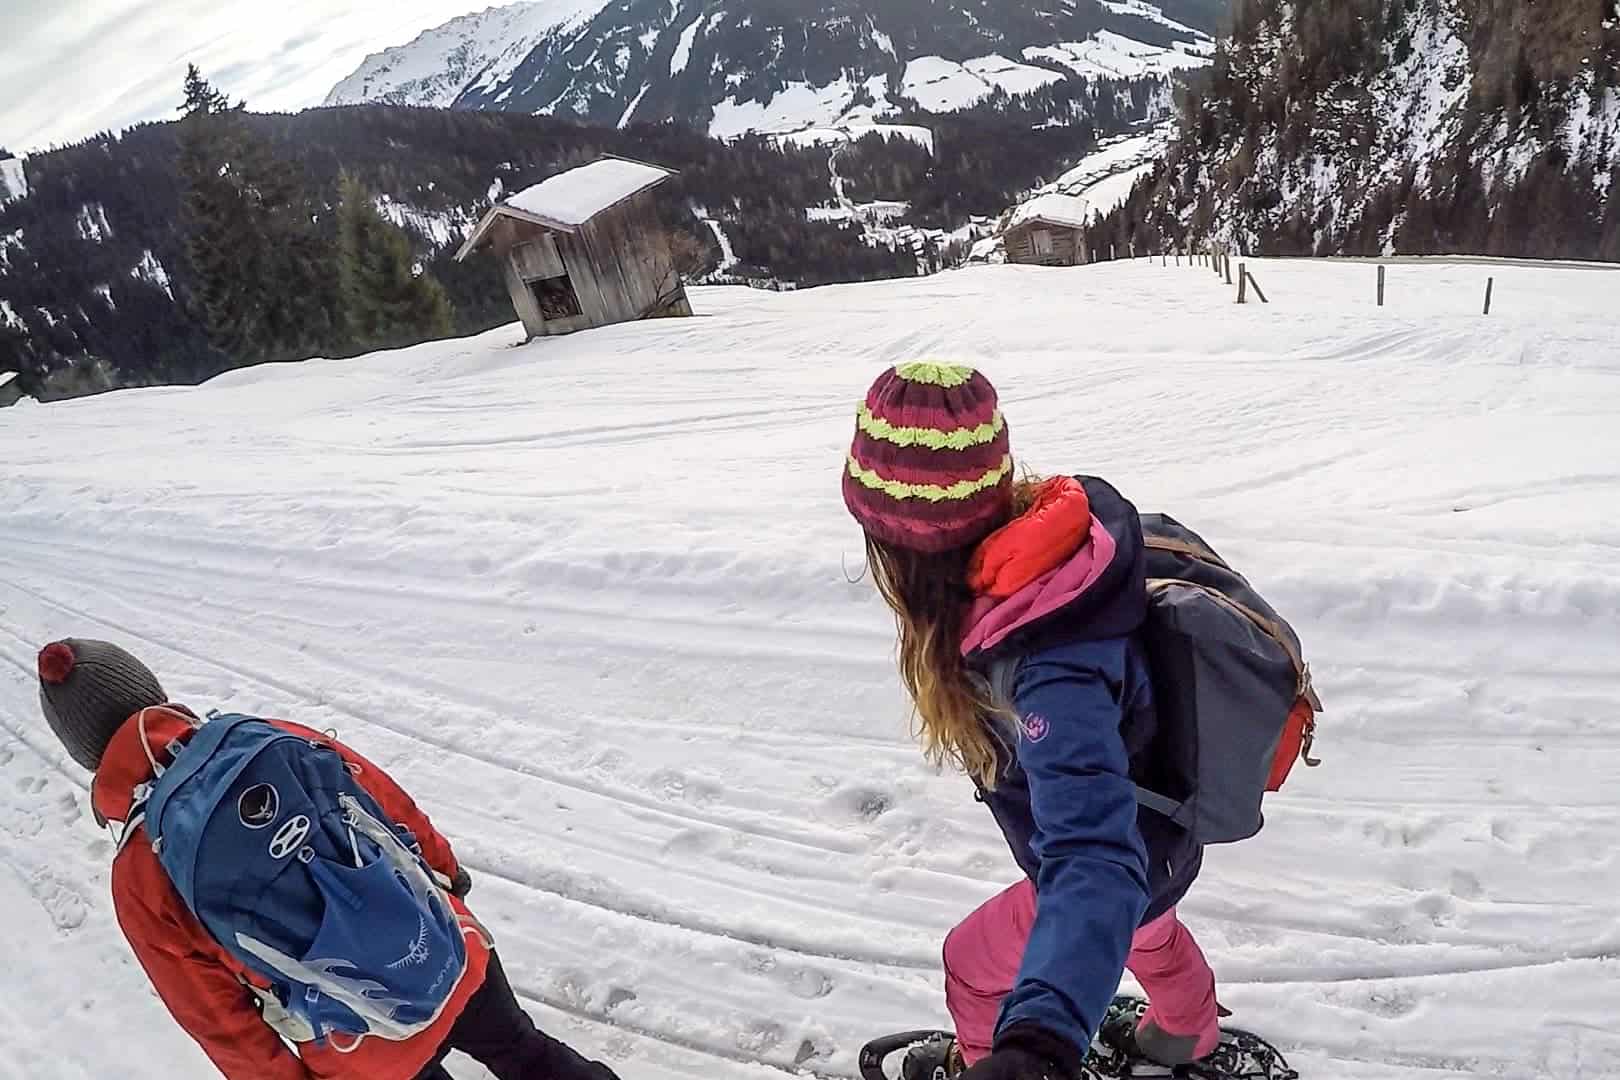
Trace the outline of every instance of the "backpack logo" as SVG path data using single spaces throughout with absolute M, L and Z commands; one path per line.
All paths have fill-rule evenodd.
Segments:
M 238 815 L 243 825 L 254 830 L 265 828 L 274 822 L 279 812 L 279 794 L 272 784 L 258 784 L 244 791 L 238 802 Z
M 1021 718 L 1021 727 L 1027 741 L 1031 743 L 1038 743 L 1044 740 L 1050 732 L 1050 723 L 1044 715 L 1037 713 L 1033 713 Z
M 411 947 L 404 956 L 386 966 L 390 970 L 398 970 L 402 968 L 419 966 L 427 960 L 429 953 L 429 926 L 425 916 L 419 914 L 419 930 Z
M 311 828 L 311 821 L 307 816 L 299 815 L 291 819 L 279 829 L 272 839 L 268 849 L 271 856 L 277 860 L 283 859 L 290 855 L 300 847 L 308 836 Z

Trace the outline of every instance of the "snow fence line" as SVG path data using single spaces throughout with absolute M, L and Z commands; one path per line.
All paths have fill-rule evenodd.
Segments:
M 1427 255 L 1359 256 L 1265 256 L 1268 262 L 1293 262 L 1362 264 L 1376 267 L 1374 290 L 1375 306 L 1384 308 L 1391 296 L 1388 267 L 1394 265 L 1414 267 L 1465 266 L 1516 268 L 1538 268 L 1595 271 L 1620 271 L 1620 264 L 1572 260 L 1515 259 L 1502 256 L 1462 255 Z M 1245 262 L 1238 262 L 1234 273 L 1231 249 L 1217 245 L 1190 249 L 1184 255 L 1188 268 L 1208 268 L 1228 286 L 1236 286 L 1236 304 L 1247 304 L 1251 290 L 1263 305 L 1270 300 Z M 1485 277 L 1481 287 L 1483 295 L 1482 316 L 1491 315 L 1496 296 L 1496 276 Z M 1168 267 L 1173 257 L 1178 268 L 1183 265 L 1183 250 L 1177 245 L 1168 250 L 1161 248 L 1157 254 L 1162 266 Z M 1088 262 L 1115 261 L 1118 256 L 1117 245 L 1110 245 L 1108 259 L 1102 260 L 1093 252 Z M 1139 257 L 1133 241 L 1128 248 L 1127 259 L 1134 260 Z M 1151 262 L 1155 255 L 1150 252 L 1145 257 Z

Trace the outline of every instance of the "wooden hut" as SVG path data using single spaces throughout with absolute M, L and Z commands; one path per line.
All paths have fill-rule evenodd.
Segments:
M 0 372 L 0 409 L 16 404 L 23 395 L 17 373 L 13 372 Z
M 458 262 L 487 247 L 499 260 L 515 308 L 530 338 L 661 316 L 690 316 L 692 311 L 669 248 L 668 237 L 656 213 L 653 189 L 675 174 L 660 167 L 619 158 L 605 158 L 558 175 L 510 197 L 488 211 L 456 256 Z
M 1058 266 L 1085 265 L 1089 260 L 1084 231 L 1091 218 L 1090 205 L 1081 197 L 1052 193 L 1039 196 L 1017 208 L 1005 233 L 1006 259 L 1012 263 Z

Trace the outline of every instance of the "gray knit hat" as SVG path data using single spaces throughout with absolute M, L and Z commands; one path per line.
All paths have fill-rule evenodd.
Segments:
M 66 639 L 46 646 L 38 656 L 41 707 L 48 723 L 75 761 L 91 771 L 98 769 L 105 749 L 122 724 L 141 709 L 164 704 L 168 699 L 153 672 L 124 649 L 107 642 L 83 639 Z

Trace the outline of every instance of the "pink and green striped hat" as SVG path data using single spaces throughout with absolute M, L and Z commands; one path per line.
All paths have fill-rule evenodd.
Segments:
M 894 546 L 926 553 L 936 553 L 975 544 L 1004 523 L 1010 510 L 1013 469 L 1007 429 L 991 382 L 971 367 L 934 363 L 908 363 L 889 369 L 874 382 L 857 414 L 857 431 L 844 468 L 843 491 L 847 508 L 871 537 Z

